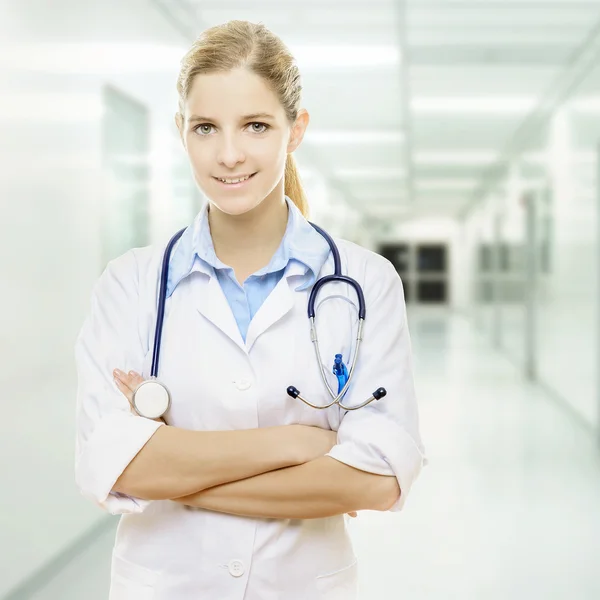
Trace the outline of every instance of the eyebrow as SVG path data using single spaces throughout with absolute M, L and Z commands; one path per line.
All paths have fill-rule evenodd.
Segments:
M 242 116 L 240 120 L 249 120 L 261 118 L 262 119 L 269 119 L 273 120 L 276 118 L 272 115 L 267 113 L 254 113 L 248 115 Z M 204 121 L 215 122 L 216 120 L 212 118 L 195 115 L 192 115 L 189 120 L 189 122 Z

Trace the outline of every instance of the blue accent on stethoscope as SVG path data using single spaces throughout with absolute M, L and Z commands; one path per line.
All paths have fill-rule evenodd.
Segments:
M 333 400 L 325 406 L 315 405 L 301 396 L 299 390 L 293 386 L 287 387 L 287 393 L 293 398 L 298 398 L 315 409 L 325 409 L 335 404 L 345 410 L 355 410 L 365 406 L 374 400 L 378 400 L 386 395 L 386 389 L 380 387 L 365 401 L 357 406 L 351 407 L 343 405 L 341 401 L 348 390 L 357 361 L 358 352 L 362 338 L 363 325 L 366 314 L 365 300 L 362 288 L 355 279 L 341 274 L 341 261 L 339 251 L 331 236 L 318 226 L 310 222 L 310 225 L 327 241 L 334 260 L 334 273 L 320 278 L 314 284 L 309 297 L 307 312 L 311 329 L 311 338 L 324 384 Z M 335 282 L 343 282 L 349 285 L 355 290 L 358 300 L 358 314 L 359 320 L 355 348 L 349 372 L 340 354 L 336 354 L 333 371 L 338 380 L 338 389 L 336 394 L 330 386 L 320 353 L 315 322 L 315 304 L 318 293 L 326 284 Z M 175 244 L 187 228 L 183 228 L 174 235 L 167 245 L 163 258 L 158 298 L 158 305 L 150 379 L 144 382 L 134 391 L 133 404 L 138 414 L 152 418 L 161 417 L 170 407 L 170 395 L 166 387 L 157 380 L 169 269 L 170 255 Z M 142 390 L 139 395 L 139 402 L 135 403 L 138 389 Z
M 343 362 L 343 354 L 336 354 L 335 357 L 333 367 L 333 372 L 336 376 L 338 380 L 338 395 L 345 386 L 348 380 L 348 370 L 346 366 Z

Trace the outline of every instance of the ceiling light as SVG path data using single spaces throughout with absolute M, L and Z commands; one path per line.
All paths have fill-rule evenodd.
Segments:
M 570 164 L 578 163 L 585 164 L 596 164 L 597 158 L 597 154 L 594 150 L 572 151 L 564 148 L 564 154 L 561 159 L 568 160 Z M 552 157 L 549 152 L 545 151 L 541 152 L 530 152 L 522 154 L 519 158 L 522 162 L 543 166 L 547 166 L 552 159 Z M 560 157 L 560 148 L 558 154 Z
M 380 143 L 400 143 L 404 141 L 404 134 L 399 131 L 392 131 L 388 132 L 384 131 L 320 131 L 318 130 L 313 132 L 307 131 L 304 139 L 311 143 L 320 144 L 357 144 Z
M 600 111 L 600 96 L 589 96 L 587 97 L 583 97 L 572 102 L 569 106 L 574 110 L 578 112 L 599 113 Z
M 413 206 L 403 205 L 378 205 L 376 202 L 371 204 L 364 204 L 362 208 L 371 216 L 386 217 L 390 217 L 412 213 L 413 209 Z
M 364 189 L 356 190 L 353 192 L 356 197 L 368 199 L 372 198 L 376 200 L 391 202 L 398 200 L 404 200 L 407 196 L 404 186 L 395 187 L 397 186 L 392 186 L 388 189 L 376 189 L 378 190 Z
M 493 150 L 474 150 L 466 152 L 458 151 L 434 152 L 416 152 L 414 156 L 414 162 L 419 165 L 436 166 L 482 166 L 491 164 L 497 161 L 499 157 L 497 152 Z
M 307 68 L 314 69 L 337 67 L 356 67 L 397 66 L 400 61 L 400 54 L 397 47 L 393 45 L 386 46 L 374 45 L 295 45 L 289 44 L 290 49 L 296 60 L 300 70 Z
M 468 179 L 450 178 L 452 179 L 444 179 L 416 180 L 415 183 L 415 187 L 419 190 L 469 190 L 475 187 L 479 182 L 479 180 L 470 178 Z
M 404 179 L 406 175 L 405 169 L 382 167 L 374 167 L 372 168 L 344 168 L 335 170 L 335 176 L 340 178 L 349 179 L 369 179 L 373 178 L 382 179 Z
M 73 122 L 100 119 L 104 112 L 102 98 L 97 94 L 89 92 L 25 92 L 7 93 L 0 95 L 0 120 L 27 120 L 31 122 Z
M 536 99 L 532 97 L 519 96 L 489 97 L 428 97 L 414 98 L 411 105 L 413 111 L 419 113 L 463 113 L 471 115 L 475 113 L 520 114 L 525 113 L 533 109 L 536 104 Z
M 10 51 L 0 52 L 0 68 L 11 70 L 19 70 L 25 68 L 30 71 L 37 71 L 55 73 L 115 74 L 124 73 L 169 72 L 178 73 L 180 60 L 186 52 L 186 48 L 172 45 L 163 45 L 144 43 L 88 42 L 55 42 L 51 43 L 30 43 L 18 46 L 11 45 Z

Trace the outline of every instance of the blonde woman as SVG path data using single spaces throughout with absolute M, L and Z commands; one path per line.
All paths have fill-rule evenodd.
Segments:
M 178 81 L 179 105 L 175 120 L 197 184 L 209 201 L 166 253 L 164 243 L 131 250 L 110 263 L 94 287 L 91 312 L 77 340 L 78 391 L 76 477 L 81 493 L 110 513 L 121 515 L 113 554 L 110 600 L 350 600 L 357 597 L 357 563 L 344 516 L 360 510 L 400 511 L 426 459 L 420 436 L 412 372 L 410 343 L 401 281 L 389 261 L 346 240 L 335 239 L 341 270 L 364 289 L 366 311 L 360 355 L 341 404 L 351 408 L 371 399 L 359 410 L 344 410 L 337 402 L 322 411 L 306 404 L 329 406 L 337 382 L 330 365 L 338 352 L 347 363 L 357 346 L 357 291 L 345 282 L 333 282 L 319 292 L 316 321 L 324 367 L 316 363 L 306 305 L 317 280 L 334 272 L 335 258 L 327 240 L 306 220 L 308 205 L 291 156 L 300 144 L 310 120 L 302 107 L 300 75 L 288 48 L 264 26 L 236 20 L 204 31 L 183 59 Z M 171 395 L 169 407 L 155 416 L 140 411 L 133 392 L 150 382 L 156 338 L 161 339 L 158 378 Z M 165 257 L 164 319 L 159 337 L 155 326 Z M 387 395 L 375 401 L 373 390 L 384 385 Z M 298 386 L 301 395 L 286 392 L 290 385 Z

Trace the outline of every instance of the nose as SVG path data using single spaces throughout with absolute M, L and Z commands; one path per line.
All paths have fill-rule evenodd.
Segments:
M 233 135 L 222 135 L 219 146 L 217 159 L 220 164 L 232 170 L 239 163 L 245 162 L 245 154 L 238 139 Z

